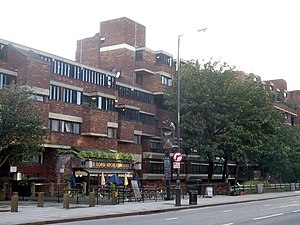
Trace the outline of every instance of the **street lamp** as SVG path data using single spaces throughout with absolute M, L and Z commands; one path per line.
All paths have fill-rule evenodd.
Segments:
M 180 87 L 181 71 L 180 52 L 180 40 L 183 35 L 183 34 L 179 35 L 178 36 L 177 55 L 176 72 L 177 70 L 177 90 L 176 97 L 177 95 L 176 102 L 176 118 L 177 122 L 176 137 L 177 141 L 178 151 L 181 151 L 180 136 Z M 176 190 L 176 195 L 175 206 L 181 206 L 181 198 L 180 181 L 179 179 L 180 167 L 177 171 Z M 204 32 L 208 29 L 206 28 L 202 28 L 204 29 L 198 29 L 197 32 Z

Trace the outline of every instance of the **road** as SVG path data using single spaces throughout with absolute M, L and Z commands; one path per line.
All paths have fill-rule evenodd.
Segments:
M 74 222 L 70 223 L 64 223 L 67 225 L 73 225 L 77 224 L 84 225 L 92 225 L 96 224 L 107 225 L 117 225 L 115 224 L 130 225 L 134 224 L 143 225 L 154 225 L 158 224 L 175 225 L 190 225 L 194 224 L 201 225 L 287 225 L 285 224 L 294 225 L 300 225 L 300 196 L 285 198 L 261 201 L 228 205 L 219 206 L 176 211 L 164 213 L 137 216 L 123 217 L 108 219 L 95 220 Z

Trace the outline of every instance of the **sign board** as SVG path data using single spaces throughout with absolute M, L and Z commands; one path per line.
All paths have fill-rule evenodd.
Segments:
M 171 164 L 171 157 L 169 156 L 165 156 L 164 159 L 164 170 L 165 180 L 171 180 L 172 171 Z
M 17 167 L 15 166 L 10 166 L 10 172 L 13 173 L 17 172 Z
M 142 199 L 142 197 L 138 184 L 137 180 L 131 180 L 131 184 L 134 194 L 136 200 L 138 199 Z
M 180 169 L 180 162 L 173 162 L 173 168 L 176 169 Z
M 183 158 L 182 153 L 178 152 L 177 152 L 175 153 L 174 153 L 173 157 L 173 161 L 176 162 L 181 162 Z

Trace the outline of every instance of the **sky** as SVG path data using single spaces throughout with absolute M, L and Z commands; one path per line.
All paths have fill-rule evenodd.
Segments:
M 173 0 L 66 0 L 53 0 L 49 1 L 37 0 L 2 0 L 0 4 L 0 38 L 72 60 L 75 60 L 76 41 L 84 38 L 93 36 L 99 32 L 100 22 L 121 17 L 127 17 L 145 26 L 146 30 L 146 47 L 155 50 L 162 50 L 171 54 L 176 60 L 178 47 L 177 42 L 179 35 L 183 35 L 180 39 L 180 58 L 187 60 L 199 60 L 206 63 L 211 58 L 225 62 L 239 70 L 261 76 L 263 80 L 283 79 L 287 81 L 288 90 L 300 90 L 299 58 L 300 52 L 300 1 L 296 0 L 187 0 L 183 1 Z M 207 28 L 207 32 L 197 32 L 197 30 Z

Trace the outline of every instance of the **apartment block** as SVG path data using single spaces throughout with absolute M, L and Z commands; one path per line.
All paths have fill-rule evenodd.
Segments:
M 74 61 L 29 47 L 0 39 L 0 90 L 6 85 L 14 83 L 31 88 L 36 107 L 44 120 L 44 125 L 52 132 L 45 140 L 43 153 L 35 158 L 31 162 L 17 165 L 17 173 L 10 173 L 8 164 L 6 172 L 1 170 L 0 184 L 10 179 L 17 186 L 21 183 L 27 187 L 33 182 L 65 182 L 71 173 L 75 175 L 76 182 L 81 183 L 86 182 L 90 190 L 99 186 L 99 177 L 103 173 L 107 178 L 116 172 L 121 178 L 127 175 L 131 179 L 136 176 L 140 177 L 144 184 L 161 184 L 165 177 L 165 161 L 166 150 L 173 154 L 172 149 L 166 149 L 164 145 L 166 140 L 165 133 L 173 130 L 167 122 L 173 120 L 175 115 L 164 107 L 163 93 L 172 86 L 172 81 L 176 73 L 175 65 L 172 55 L 162 50 L 156 51 L 146 47 L 146 27 L 125 17 L 102 22 L 99 29 L 94 36 L 78 40 Z M 275 93 L 278 98 L 276 105 L 287 116 L 287 120 L 291 125 L 298 124 L 298 111 L 285 106 L 282 101 L 288 100 L 290 96 L 300 102 L 300 92 L 287 92 L 285 80 L 262 81 L 265 88 Z M 199 161 L 198 153 L 192 149 L 183 152 L 185 161 L 180 163 L 180 180 L 203 179 L 207 177 L 208 166 L 207 162 Z M 222 164 L 216 162 L 216 172 L 212 178 L 219 179 L 222 173 Z M 233 161 L 228 167 L 229 178 L 234 179 L 236 166 Z M 255 76 L 256 81 L 261 82 L 261 77 Z M 81 154 L 80 158 L 74 152 Z

